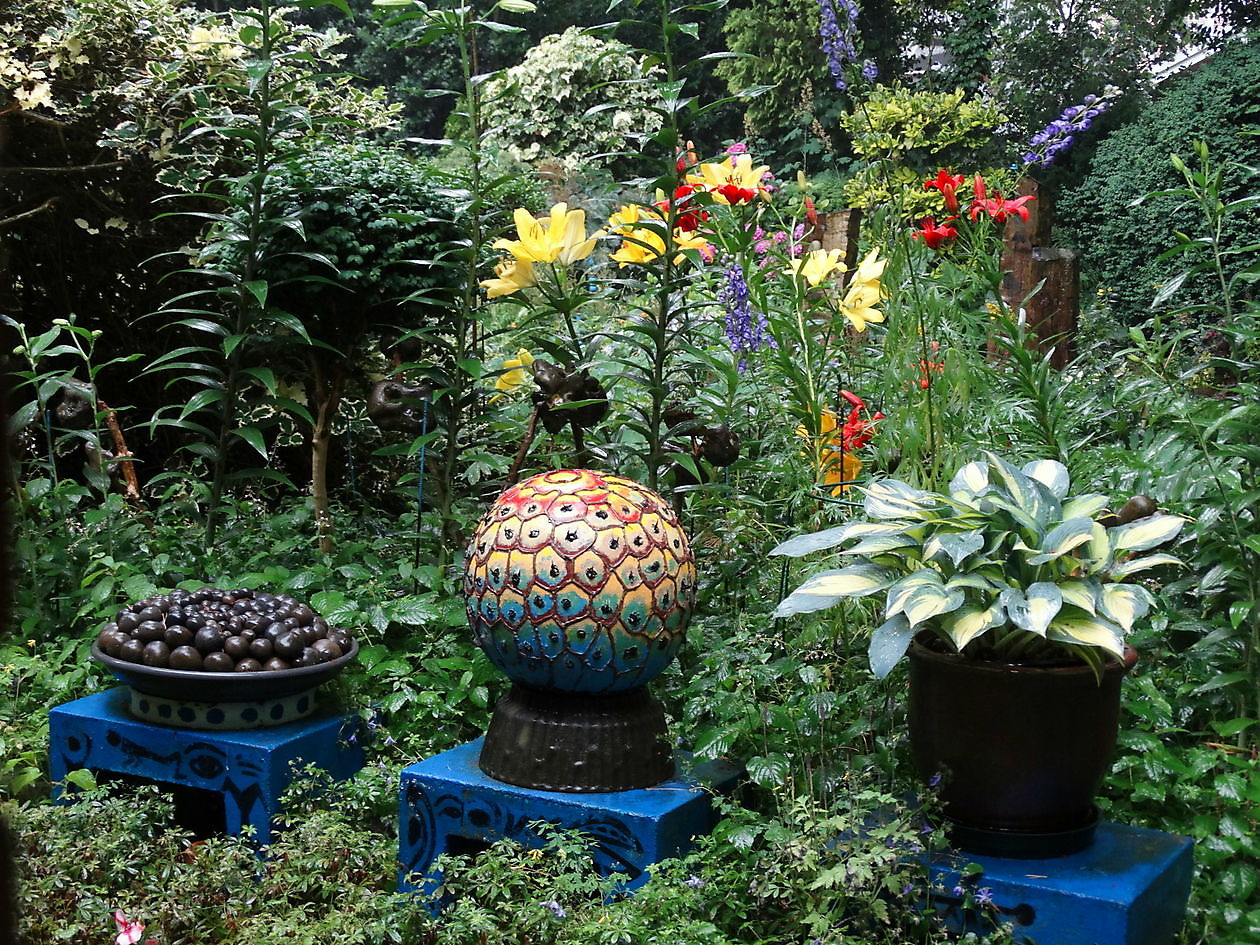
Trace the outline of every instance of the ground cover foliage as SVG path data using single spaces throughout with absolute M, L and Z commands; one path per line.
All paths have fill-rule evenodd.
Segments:
M 28 942 L 108 941 L 134 921 L 166 943 L 931 942 L 956 940 L 931 903 L 968 911 L 991 942 L 1008 937 L 981 878 L 948 890 L 930 888 L 915 856 L 944 841 L 911 774 L 904 734 L 905 668 L 877 681 L 865 656 L 880 606 L 860 599 L 812 615 L 774 618 L 777 602 L 830 557 L 770 558 L 781 540 L 860 517 L 864 485 L 888 475 L 934 490 L 982 450 L 1064 463 L 1077 490 L 1124 500 L 1140 492 L 1188 522 L 1172 551 L 1185 565 L 1152 574 L 1155 604 L 1129 637 L 1143 658 L 1126 685 L 1120 750 L 1099 802 L 1108 818 L 1194 836 L 1197 870 L 1182 942 L 1260 941 L 1255 808 L 1260 799 L 1260 545 L 1255 536 L 1260 460 L 1260 327 L 1254 289 L 1260 250 L 1244 237 L 1258 202 L 1245 143 L 1254 132 L 1254 45 L 1237 43 L 1153 100 L 1136 82 L 1122 101 L 1104 89 L 1192 29 L 1160 26 L 1163 4 L 1126 4 L 1134 45 L 1115 54 L 1082 44 L 1070 102 L 1045 103 L 1055 64 L 1000 55 L 978 38 L 1012 31 L 975 5 L 783 3 L 780 50 L 810 50 L 797 60 L 743 58 L 765 40 L 750 3 L 621 1 L 557 22 L 520 0 L 460 7 L 399 0 L 280 9 L 264 4 L 95 0 L 70 5 L 20 4 L 0 26 L 0 165 L 16 182 L 0 212 L 0 256 L 16 275 L 2 296 L 14 459 L 4 477 L 13 523 L 11 627 L 0 643 L 0 791 L 19 857 L 21 932 Z M 472 644 L 459 591 L 464 541 L 483 509 L 513 477 L 579 463 L 647 481 L 674 501 L 696 549 L 701 595 L 683 654 L 655 686 L 681 748 L 746 764 L 747 787 L 720 804 L 721 826 L 629 899 L 591 869 L 584 838 L 540 825 L 537 849 L 507 843 L 444 864 L 451 904 L 439 919 L 396 889 L 397 770 L 481 734 L 506 683 Z M 48 804 L 47 708 L 113 684 L 87 654 L 98 629 L 128 600 L 208 583 L 291 592 L 358 637 L 362 655 L 326 693 L 364 718 L 368 766 L 345 785 L 306 770 L 286 800 L 287 825 L 262 861 L 243 838 L 195 839 L 175 821 L 171 799 L 150 788 L 124 793 L 74 771 L 75 804 Z M 1002 224 L 1027 206 L 1010 195 L 1020 172 L 1041 179 L 1088 264 L 1076 359 L 1061 371 L 1000 290 Z M 549 96 L 492 76 L 571 23 L 593 26 L 591 42 L 549 43 L 531 64 L 562 77 L 592 67 L 592 50 L 616 49 L 608 95 Z M 856 266 L 810 245 L 835 200 L 866 208 Z M 950 63 L 918 73 L 900 39 L 949 32 Z M 553 154 L 564 135 L 527 136 L 539 114 L 602 143 L 606 154 Z M 374 423 L 371 388 L 389 378 L 413 387 L 391 426 Z M 393 77 L 419 63 L 415 84 L 373 84 L 370 65 Z M 1031 29 L 1072 36 L 1040 3 Z M 645 115 L 623 148 L 630 103 Z M 1067 162 L 1041 160 L 1070 134 Z M 1102 98 L 1108 110 L 1092 130 L 1084 116 Z M 546 64 L 571 44 L 575 61 Z

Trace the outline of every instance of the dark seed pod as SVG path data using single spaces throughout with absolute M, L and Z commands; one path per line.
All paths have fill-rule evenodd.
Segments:
M 204 627 L 195 633 L 194 644 L 198 650 L 204 654 L 214 653 L 222 650 L 225 640 L 225 636 L 221 630 L 216 627 Z
M 148 666 L 163 668 L 168 666 L 170 650 L 166 643 L 161 640 L 155 640 L 145 645 L 142 655 L 142 662 Z
M 289 661 L 295 661 L 301 658 L 305 643 L 299 633 L 290 631 L 283 634 L 274 641 L 274 649 L 276 656 Z
M 129 662 L 136 663 L 142 662 L 144 648 L 144 644 L 140 641 L 136 639 L 129 639 L 119 647 L 117 657 L 122 660 Z
M 100 649 L 108 655 L 117 657 L 119 648 L 129 639 L 128 635 L 118 629 L 115 624 L 109 624 L 98 636 L 97 642 Z
M 344 653 L 349 651 L 352 645 L 352 639 L 349 633 L 343 629 L 333 629 L 327 636 L 328 639 L 335 643 Z
M 272 658 L 274 654 L 274 647 L 273 642 L 265 638 L 254 640 L 248 647 L 249 655 L 263 663 Z
M 162 639 L 166 629 L 164 623 L 159 620 L 143 620 L 134 631 L 133 636 L 146 643 Z
M 338 658 L 343 654 L 339 646 L 333 641 L 326 639 L 318 639 L 310 646 L 321 655 L 321 662 L 326 662 Z
M 141 621 L 163 621 L 163 611 L 155 605 L 149 605 L 140 610 L 137 615 Z
M 176 625 L 166 627 L 163 636 L 164 642 L 173 650 L 179 647 L 192 645 L 194 640 L 194 632 L 186 626 Z
M 265 671 L 279 671 L 286 670 L 291 668 L 291 663 L 277 657 L 273 657 L 262 666 Z
M 262 664 L 257 660 L 251 657 L 246 657 L 235 664 L 235 672 L 241 673 L 246 672 L 258 672 L 262 670 Z
M 119 629 L 126 633 L 134 631 L 140 622 L 140 618 L 133 612 L 125 610 L 119 613 L 117 620 L 117 625 Z
M 302 651 L 301 655 L 297 661 L 297 665 L 302 666 L 311 666 L 318 665 L 325 661 L 319 652 L 312 647 L 306 646 Z
M 249 654 L 250 646 L 249 642 L 237 635 L 233 635 L 226 638 L 223 642 L 223 651 L 235 660 L 241 659 L 245 657 Z
M 202 668 L 208 672 L 231 672 L 235 669 L 235 664 L 231 657 L 221 651 L 209 652 L 204 656 Z
M 202 670 L 203 661 L 201 653 L 194 646 L 184 645 L 172 649 L 169 659 L 169 668 L 184 670 Z
M 1130 498 L 1121 508 L 1116 517 L 1116 525 L 1122 525 L 1127 524 L 1142 518 L 1155 514 L 1158 506 L 1150 496 L 1143 494 L 1138 494 Z

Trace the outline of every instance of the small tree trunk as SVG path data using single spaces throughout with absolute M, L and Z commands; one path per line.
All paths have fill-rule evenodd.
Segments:
M 332 527 L 327 480 L 327 473 L 332 427 L 346 383 L 346 374 L 340 364 L 329 366 L 321 364 L 318 354 L 312 353 L 308 359 L 310 370 L 307 387 L 314 418 L 311 439 L 311 490 L 320 552 L 327 554 L 332 551 Z

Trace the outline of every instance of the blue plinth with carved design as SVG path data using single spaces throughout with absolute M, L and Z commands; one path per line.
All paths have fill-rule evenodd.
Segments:
M 272 818 L 280 810 L 280 795 L 290 784 L 293 766 L 315 764 L 337 779 L 349 778 L 363 766 L 359 716 L 321 710 L 302 720 L 274 727 L 239 731 L 202 731 L 155 725 L 136 720 L 128 711 L 129 689 L 122 687 L 92 695 L 52 709 L 49 714 L 50 746 L 50 771 L 56 799 L 67 772 L 80 768 L 126 775 L 219 793 L 223 797 L 226 833 L 238 834 L 248 825 L 259 845 L 271 842 Z
M 542 842 L 529 826 L 530 822 L 545 821 L 581 831 L 592 839 L 592 858 L 602 875 L 625 874 L 624 889 L 631 890 L 649 881 L 648 866 L 662 859 L 683 854 L 691 848 L 694 837 L 708 833 L 716 822 L 709 791 L 728 792 L 741 772 L 735 765 L 711 761 L 653 787 L 606 793 L 561 793 L 519 787 L 492 779 L 480 770 L 477 763 L 483 739 L 478 739 L 403 769 L 400 781 L 400 891 L 417 891 L 432 896 L 441 885 L 441 874 L 431 868 L 434 860 L 443 853 L 474 850 L 506 837 L 536 848 Z
M 937 856 L 930 865 L 935 890 L 933 904 L 946 912 L 956 928 L 982 932 L 995 924 L 1012 926 L 1014 942 L 1041 945 L 1171 945 L 1184 919 L 1193 870 L 1191 839 L 1150 829 L 1100 823 L 1093 846 L 1075 855 L 1039 860 L 1000 858 L 959 853 Z M 979 893 L 986 904 L 963 913 L 964 892 L 974 901 Z M 984 872 L 963 879 L 960 872 L 969 864 L 977 864 Z

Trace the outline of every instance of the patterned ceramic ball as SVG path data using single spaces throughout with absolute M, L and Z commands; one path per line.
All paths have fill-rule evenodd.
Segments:
M 537 475 L 506 490 L 480 522 L 470 544 L 464 582 L 467 611 L 476 641 L 496 666 L 517 683 L 540 689 L 597 693 L 623 691 L 646 684 L 668 665 L 681 645 L 695 600 L 696 574 L 693 552 L 668 502 L 630 479 L 586 470 L 560 470 Z

